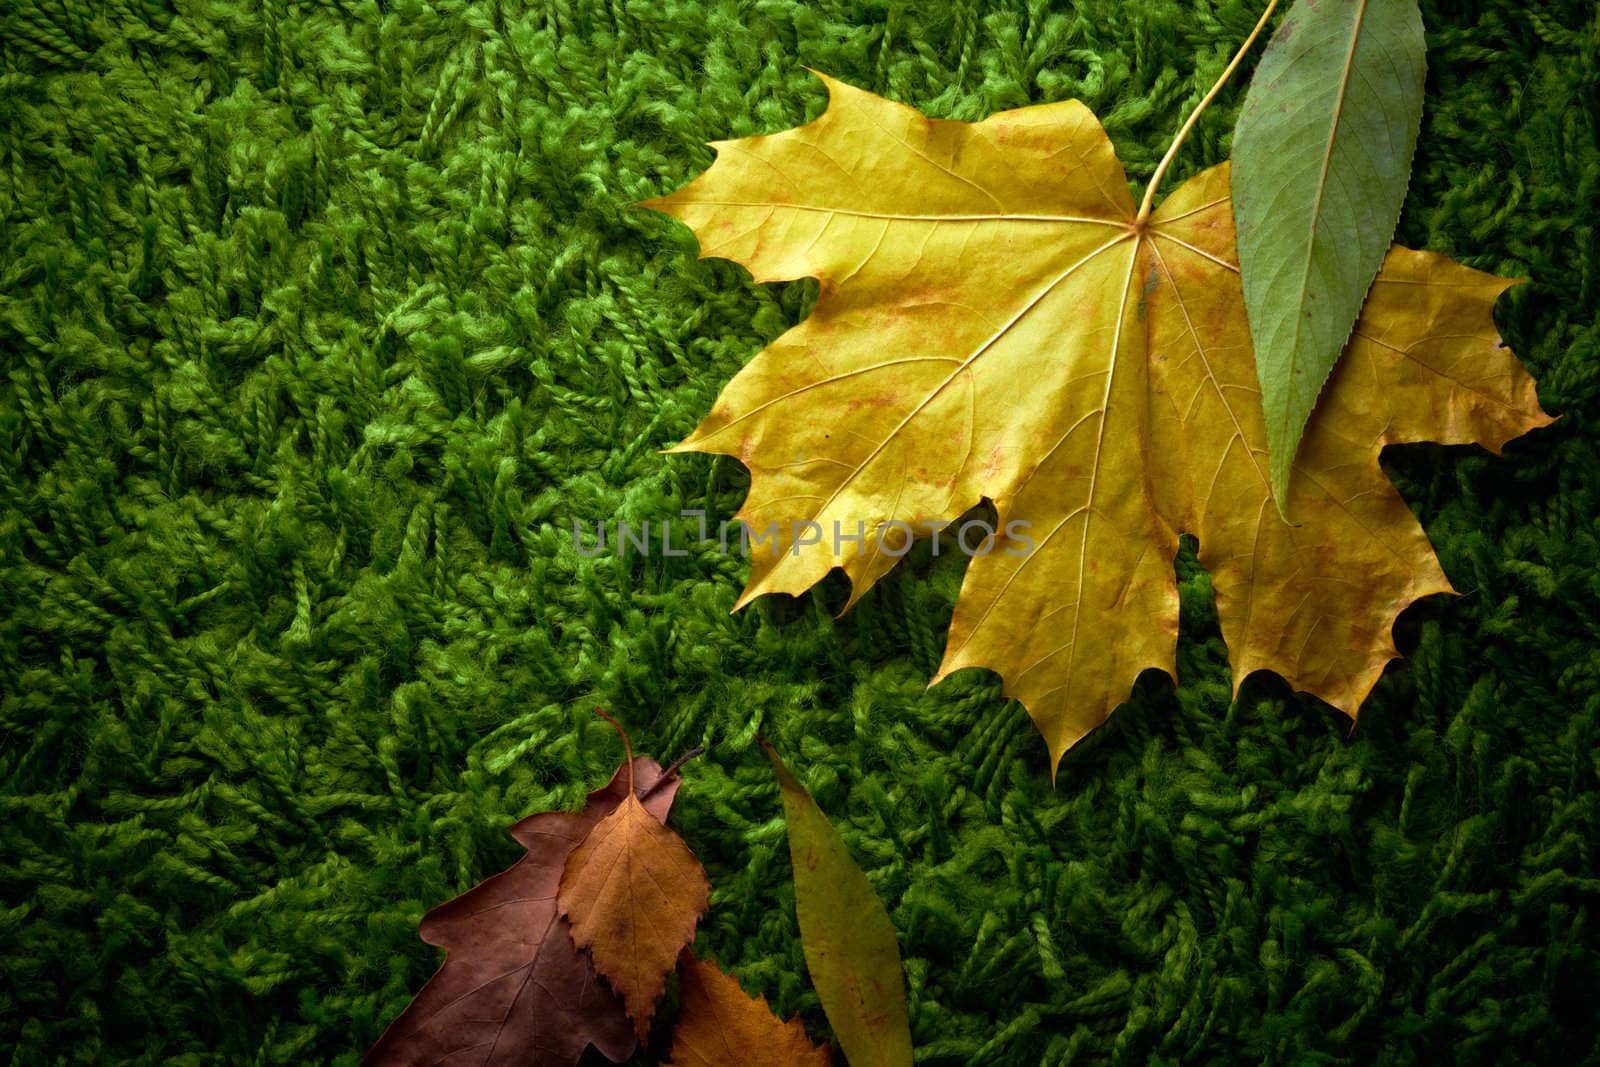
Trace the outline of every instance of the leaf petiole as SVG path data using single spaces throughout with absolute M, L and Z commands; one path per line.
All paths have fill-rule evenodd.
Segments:
M 1212 101 L 1239 65 L 1277 6 L 1278 0 L 1270 0 L 1257 23 L 1215 83 L 1188 117 L 1159 163 L 1148 184 L 1135 223 L 1135 227 L 1143 227 L 1147 222 L 1153 210 L 1156 192 L 1170 164 L 1200 115 Z
M 660 777 L 640 794 L 641 801 L 647 798 L 658 788 L 667 781 L 688 761 L 701 755 L 707 750 L 704 746 L 697 746 L 685 752 L 663 770 Z
M 627 769 L 628 781 L 628 795 L 635 795 L 635 785 L 631 747 L 627 733 L 615 719 L 605 712 L 602 708 L 596 707 L 595 712 L 613 727 L 621 736 L 625 750 L 625 765 Z
M 627 733 L 615 719 L 597 706 L 595 712 L 616 729 L 622 739 L 625 749 L 625 764 L 628 775 L 629 793 L 635 794 L 641 802 L 649 797 L 661 786 L 670 779 L 683 764 L 705 752 L 705 748 L 701 746 L 694 747 L 684 753 L 662 771 L 659 777 L 641 792 L 637 792 L 635 787 L 631 746 Z

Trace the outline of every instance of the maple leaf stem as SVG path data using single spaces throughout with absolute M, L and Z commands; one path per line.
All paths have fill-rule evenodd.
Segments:
M 1270 0 L 1252 31 L 1239 48 L 1228 65 L 1208 92 L 1190 114 L 1159 163 L 1146 189 L 1135 223 L 1135 227 L 1144 227 L 1153 211 L 1156 192 L 1170 164 L 1201 114 L 1212 101 L 1240 64 L 1277 6 L 1278 0 Z
M 595 712 L 612 726 L 621 736 L 625 750 L 625 765 L 628 771 L 628 792 L 631 796 L 635 791 L 635 784 L 633 768 L 633 760 L 630 741 L 626 732 L 618 722 L 601 708 L 595 707 Z

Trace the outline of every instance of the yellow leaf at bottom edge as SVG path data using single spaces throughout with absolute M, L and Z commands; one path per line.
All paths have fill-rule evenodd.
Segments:
M 724 1067 L 736 1064 L 740 1067 L 827 1067 L 832 1061 L 827 1048 L 814 1044 L 797 1018 L 785 1022 L 772 1013 L 763 997 L 751 997 L 742 990 L 738 982 L 715 965 L 685 954 L 679 969 L 681 988 L 681 1013 L 673 1033 L 672 1051 L 666 1067 Z

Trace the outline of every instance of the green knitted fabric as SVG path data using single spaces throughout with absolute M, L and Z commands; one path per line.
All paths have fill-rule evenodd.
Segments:
M 631 203 L 676 188 L 710 163 L 705 141 L 781 130 L 820 113 L 825 93 L 803 64 L 948 118 L 1077 96 L 1098 113 L 1137 185 L 1258 16 L 1262 0 L 952 3 L 629 0 L 8 0 L 0 21 L 0 1043 L 15 1063 L 352 1064 L 440 961 L 415 933 L 420 915 L 516 858 L 505 828 L 522 814 L 577 804 L 621 759 L 617 737 L 588 710 L 603 704 L 663 761 L 702 743 L 672 814 L 715 887 L 697 945 L 820 1036 L 828 1032 L 799 953 L 780 804 L 755 731 L 772 738 L 842 829 L 900 931 L 919 1064 L 1600 1062 L 1600 607 L 1600 19 L 1592 0 L 1439 0 L 1428 7 L 1428 108 L 1399 240 L 1530 282 L 1501 299 L 1497 320 L 1560 421 L 1506 450 L 1412 446 L 1385 457 L 1462 596 L 1419 604 L 1396 628 L 1405 657 L 1381 680 L 1358 725 L 1264 674 L 1233 700 L 1207 577 L 1182 556 L 1181 688 L 1155 675 L 1049 779 L 1044 743 L 992 674 L 970 670 L 929 691 L 964 560 L 923 545 L 846 616 L 837 574 L 805 598 L 768 597 L 731 616 L 746 565 L 711 544 L 679 557 L 577 553 L 572 526 L 735 512 L 748 482 L 737 462 L 658 452 L 685 435 L 744 361 L 806 313 L 815 284 L 753 285 L 737 266 L 698 258 L 688 231 Z M 1225 157 L 1249 63 L 1185 146 L 1169 185 Z

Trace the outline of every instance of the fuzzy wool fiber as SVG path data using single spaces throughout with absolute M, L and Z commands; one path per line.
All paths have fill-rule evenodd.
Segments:
M 965 561 L 926 543 L 845 616 L 842 580 L 730 614 L 747 564 L 703 545 L 681 556 L 575 552 L 572 525 L 656 522 L 689 508 L 730 519 L 749 481 L 736 461 L 658 451 L 684 437 L 735 371 L 810 308 L 815 283 L 755 285 L 669 219 L 630 205 L 680 186 L 711 162 L 707 141 L 782 130 L 820 113 L 826 96 L 806 65 L 944 117 L 975 120 L 998 110 L 1077 96 L 1099 114 L 1137 186 L 1251 26 L 1261 0 L 953 3 L 627 0 L 7 0 L 0 19 L 0 1039 L 14 1064 L 352 1064 L 441 960 L 416 934 L 421 914 L 515 860 L 507 825 L 529 812 L 575 806 L 621 759 L 619 740 L 589 709 L 604 705 L 662 761 L 700 744 L 672 816 L 715 887 L 697 945 L 819 1036 L 828 1032 L 800 953 L 780 804 L 756 731 L 774 740 L 840 827 L 898 927 L 919 1064 L 1230 1063 L 1600 1063 L 1600 318 L 1600 16 L 1592 0 L 1439 0 L 1428 5 L 1427 113 L 1398 239 L 1528 283 L 1502 297 L 1496 319 L 1559 421 L 1506 450 L 1409 446 L 1384 457 L 1461 595 L 1416 605 L 1396 627 L 1401 651 L 1356 724 L 1265 674 L 1233 698 L 1207 576 L 1181 556 L 1180 686 L 1149 673 L 1107 725 L 1070 753 L 1052 787 L 1044 743 L 993 674 L 969 670 L 929 690 Z M 1224 158 L 1253 59 L 1201 120 L 1166 186 Z

